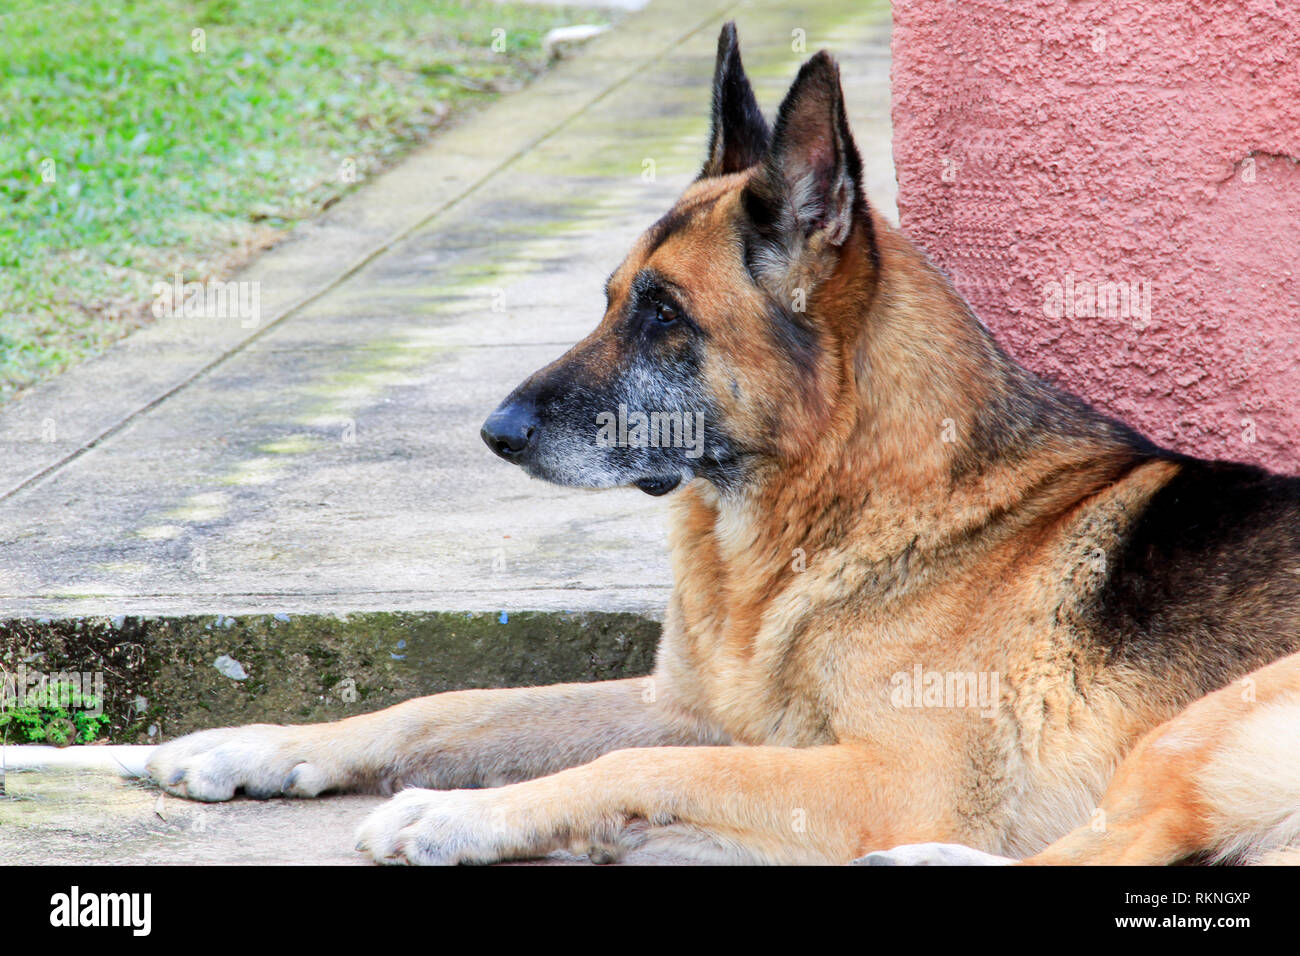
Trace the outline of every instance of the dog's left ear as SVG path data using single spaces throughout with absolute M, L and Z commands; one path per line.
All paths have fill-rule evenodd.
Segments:
M 703 178 L 739 172 L 759 162 L 768 148 L 769 131 L 743 67 L 734 20 L 723 25 L 719 36 L 712 94 L 712 120 L 708 157 L 699 177 Z
M 804 64 L 780 108 L 770 149 L 763 165 L 747 186 L 744 204 L 752 222 L 769 245 L 789 259 L 798 260 L 807 245 L 840 247 L 850 235 L 856 217 L 866 215 L 861 158 L 849 130 L 837 64 L 824 50 Z

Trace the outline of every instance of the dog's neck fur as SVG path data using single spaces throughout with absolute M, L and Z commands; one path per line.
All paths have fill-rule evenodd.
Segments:
M 906 584 L 897 577 L 931 560 L 975 560 L 983 547 L 1036 520 L 1063 513 L 1157 451 L 1138 435 L 1034 377 L 1003 353 L 944 277 L 899 233 L 876 216 L 874 226 L 877 257 L 851 242 L 840 267 L 865 275 L 864 284 L 840 296 L 858 311 L 846 325 L 853 330 L 839 350 L 840 374 L 827 376 L 842 393 L 811 406 L 831 409 L 830 418 L 805 431 L 821 434 L 818 444 L 786 460 L 759 464 L 751 481 L 737 492 L 722 494 L 698 479 L 681 494 L 672 539 L 676 569 L 710 569 L 705 585 L 728 629 L 758 627 L 748 612 L 794 582 L 795 575 L 820 563 L 850 560 L 879 563 L 882 589 L 894 590 Z M 833 310 L 842 302 L 821 302 L 818 309 Z M 922 268 L 898 268 L 908 259 Z

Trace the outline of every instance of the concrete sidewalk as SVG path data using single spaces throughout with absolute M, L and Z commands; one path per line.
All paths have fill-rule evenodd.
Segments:
M 238 278 L 259 284 L 262 317 L 252 329 L 233 319 L 166 319 L 0 411 L 0 634 L 32 636 L 92 615 L 106 632 L 142 618 L 290 616 L 297 622 L 359 612 L 626 612 L 658 616 L 670 586 L 662 502 L 632 490 L 591 493 L 549 487 L 494 459 L 477 436 L 482 419 L 517 382 L 588 332 L 601 315 L 601 284 L 636 235 L 658 217 L 696 173 L 703 158 L 715 37 L 724 19 L 737 19 L 745 62 L 770 115 L 802 59 L 823 46 L 838 56 L 874 203 L 895 218 L 889 123 L 888 4 L 813 0 L 791 5 L 759 0 L 656 0 L 530 87 L 461 123 L 271 251 Z M 49 856 L 63 860 L 156 859 L 158 854 L 81 855 L 66 815 L 14 817 L 1 805 L 0 858 Z M 64 793 L 62 783 L 10 774 L 9 796 Z M 320 814 L 356 821 L 347 801 L 322 801 Z M 339 835 L 324 818 L 309 827 Z

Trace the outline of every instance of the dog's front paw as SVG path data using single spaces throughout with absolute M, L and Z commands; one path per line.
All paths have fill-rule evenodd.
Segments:
M 408 789 L 397 794 L 383 806 L 369 815 L 357 832 L 357 849 L 381 864 L 448 865 L 495 862 L 501 860 L 540 855 L 542 848 L 528 846 L 521 829 L 513 824 L 502 806 L 496 790 L 433 791 L 422 789 Z
M 299 728 L 268 725 L 251 725 L 243 727 L 202 731 L 159 746 L 146 762 L 149 774 L 164 790 L 175 795 L 208 802 L 230 800 L 239 790 L 257 799 L 278 796 L 313 797 L 336 785 L 324 769 L 308 760 L 301 747 L 295 745 L 294 732 Z
M 876 851 L 854 861 L 854 865 L 887 866 L 1000 866 L 1015 863 L 1013 859 L 999 856 L 958 844 L 926 843 L 900 846 L 888 851 Z

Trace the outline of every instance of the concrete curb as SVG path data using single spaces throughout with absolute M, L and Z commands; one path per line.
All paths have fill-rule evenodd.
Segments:
M 84 618 L 0 622 L 0 701 L 40 703 L 45 687 L 69 682 L 99 698 L 108 723 L 100 738 L 120 744 L 157 743 L 198 729 L 249 723 L 307 723 L 340 719 L 427 694 L 473 687 L 500 687 L 617 679 L 647 675 L 653 666 L 660 625 L 637 614 L 522 612 L 427 612 L 289 615 Z M 102 749 L 92 746 L 67 748 L 67 753 Z
M 145 766 L 155 746 L 131 745 L 78 746 L 66 748 L 37 745 L 13 746 L 0 747 L 0 768 L 7 772 L 49 770 L 91 771 L 115 773 L 126 778 L 142 778 L 147 776 Z

